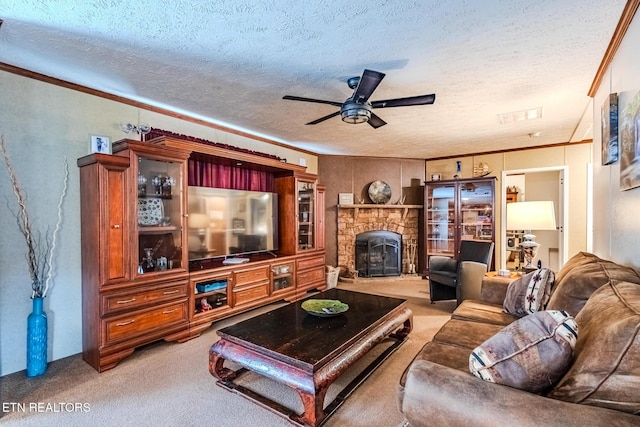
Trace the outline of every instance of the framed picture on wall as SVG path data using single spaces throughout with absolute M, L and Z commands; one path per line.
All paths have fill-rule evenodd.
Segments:
M 618 97 L 617 93 L 609 95 L 603 104 L 601 109 L 602 137 L 602 165 L 608 165 L 618 161 Z
M 339 193 L 339 200 L 338 204 L 343 205 L 352 205 L 354 202 L 354 197 L 353 193 Z
M 622 109 L 620 135 L 620 186 L 621 190 L 628 190 L 640 186 L 640 91 L 638 91 L 633 98 L 628 101 Z
M 110 138 L 105 136 L 100 136 L 92 135 L 90 138 L 90 153 L 96 153 L 111 154 L 111 147 Z

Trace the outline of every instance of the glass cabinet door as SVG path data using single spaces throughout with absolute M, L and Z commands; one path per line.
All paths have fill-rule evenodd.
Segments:
M 291 262 L 286 262 L 277 264 L 273 264 L 271 268 L 272 272 L 272 293 L 276 293 L 282 290 L 291 289 L 295 285 L 294 278 L 294 261 L 289 261 Z
M 297 191 L 298 213 L 297 217 L 298 223 L 298 249 L 303 250 L 314 249 L 315 245 L 314 237 L 315 225 L 315 182 L 297 180 Z
M 427 221 L 427 237 L 426 242 L 427 256 L 437 255 L 448 256 L 454 256 L 455 248 L 455 185 L 444 185 L 440 186 L 428 186 L 426 205 Z
M 136 209 L 138 248 L 137 261 L 137 274 L 160 273 L 179 268 L 184 269 L 183 260 L 183 194 L 182 189 L 183 181 L 183 162 L 162 160 L 137 155 L 137 204 Z
M 484 240 L 493 241 L 493 182 L 480 182 L 474 183 L 466 183 L 460 185 L 460 205 L 461 217 L 460 222 L 461 236 L 461 240 Z

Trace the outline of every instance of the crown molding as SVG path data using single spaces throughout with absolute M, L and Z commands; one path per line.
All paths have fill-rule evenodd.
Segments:
M 317 156 L 318 153 L 289 145 L 267 138 L 217 124 L 173 111 L 169 109 L 162 108 L 145 103 L 92 88 L 60 79 L 15 66 L 0 61 L 0 71 L 4 71 L 50 84 L 121 103 L 142 109 L 182 120 L 250 139 L 282 147 L 306 154 Z
M 602 81 L 627 31 L 640 4 L 640 0 L 628 0 L 611 40 L 598 69 L 588 93 L 588 96 L 594 97 L 596 92 Z

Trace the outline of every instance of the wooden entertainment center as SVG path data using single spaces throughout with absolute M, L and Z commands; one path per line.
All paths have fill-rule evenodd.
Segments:
M 306 168 L 252 153 L 171 137 L 159 137 L 146 142 L 124 140 L 114 143 L 112 155 L 96 153 L 77 159 L 80 170 L 82 257 L 83 359 L 99 372 L 113 368 L 140 346 L 160 339 L 183 342 L 197 336 L 217 320 L 282 299 L 292 301 L 302 298 L 309 290 L 326 288 L 324 234 L 324 188 L 318 184 L 316 175 L 307 173 Z M 278 250 L 272 253 L 264 252 L 243 256 L 248 262 L 225 264 L 221 256 L 189 261 L 188 240 L 199 237 L 189 223 L 187 192 L 189 158 L 194 154 L 215 163 L 233 163 L 248 170 L 268 172 L 273 178 L 278 200 Z

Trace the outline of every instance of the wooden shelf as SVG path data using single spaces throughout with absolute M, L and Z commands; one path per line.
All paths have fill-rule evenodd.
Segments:
M 382 209 L 401 209 L 405 208 L 422 209 L 424 205 L 402 205 L 380 204 L 338 204 L 338 208 L 342 208 L 346 209 L 353 208 L 361 208 Z
M 167 232 L 179 230 L 179 227 L 175 225 L 171 226 L 142 226 L 138 225 L 138 231 L 141 233 L 167 233 Z
M 360 209 L 395 209 L 404 210 L 402 218 L 404 220 L 410 208 L 411 209 L 423 209 L 424 205 L 400 205 L 378 204 L 339 204 L 336 206 L 340 209 L 354 209 L 354 219 L 357 219 L 358 215 Z

